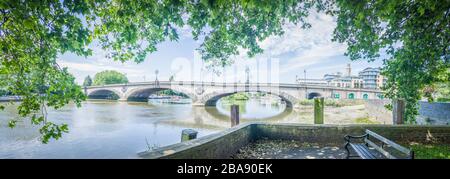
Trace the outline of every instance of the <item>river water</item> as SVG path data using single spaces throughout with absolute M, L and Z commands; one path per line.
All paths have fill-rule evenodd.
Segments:
M 189 104 L 164 104 L 129 102 L 103 101 L 90 100 L 83 103 L 79 109 L 75 105 L 70 104 L 59 110 L 49 110 L 48 119 L 56 123 L 67 123 L 69 127 L 69 133 L 65 133 L 60 140 L 52 140 L 47 144 L 42 144 L 39 140 L 40 135 L 38 131 L 39 127 L 31 125 L 29 119 L 18 122 L 16 127 L 11 130 L 8 126 L 8 120 L 17 118 L 16 105 L 8 105 L 4 111 L 0 111 L 0 158 L 138 158 L 137 153 L 147 150 L 180 142 L 182 129 L 190 128 L 198 131 L 198 137 L 208 135 L 226 129 L 230 127 L 229 114 L 229 104 L 219 100 L 216 107 L 193 106 Z M 285 104 L 271 100 L 259 99 L 251 99 L 246 101 L 242 101 L 240 105 L 241 117 L 241 123 L 255 121 L 281 122 L 296 118 L 299 114 L 286 109 Z

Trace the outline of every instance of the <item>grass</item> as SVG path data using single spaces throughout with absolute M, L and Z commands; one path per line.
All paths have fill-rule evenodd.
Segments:
M 440 97 L 439 99 L 438 97 L 436 101 L 439 102 L 450 102 L 450 98 Z
M 356 118 L 355 121 L 355 123 L 362 124 L 380 124 L 376 121 L 373 121 L 368 118 L 370 117 L 359 117 L 361 118 Z
M 436 145 L 430 144 L 415 144 L 410 146 L 415 153 L 415 158 L 420 159 L 450 159 L 450 144 L 440 144 Z
M 325 99 L 324 102 L 325 102 L 325 106 L 341 107 L 346 106 L 351 106 L 364 104 L 364 101 L 360 100 L 355 100 L 337 99 Z M 300 105 L 309 106 L 307 105 L 312 105 L 314 104 L 314 100 L 310 99 L 312 100 L 300 100 L 299 103 Z

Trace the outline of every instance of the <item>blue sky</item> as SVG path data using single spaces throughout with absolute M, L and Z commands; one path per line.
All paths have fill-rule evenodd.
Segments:
M 346 45 L 331 41 L 333 31 L 336 25 L 336 21 L 333 17 L 323 14 L 312 12 L 308 19 L 312 26 L 310 29 L 303 29 L 293 24 L 284 24 L 285 35 L 271 37 L 259 43 L 265 52 L 253 58 L 248 58 L 243 50 L 240 55 L 231 58 L 236 63 L 226 68 L 225 75 L 217 76 L 205 69 L 196 50 L 201 42 L 193 40 L 188 27 L 180 28 L 180 38 L 178 42 L 165 42 L 158 45 L 158 51 L 147 56 L 144 62 L 137 64 L 131 61 L 124 63 L 116 62 L 111 59 L 106 58 L 106 53 L 94 43 L 90 46 L 93 50 L 93 55 L 86 58 L 77 56 L 71 53 L 60 55 L 57 61 L 61 66 L 67 67 L 76 78 L 77 83 L 82 84 L 84 78 L 88 75 L 92 77 L 98 72 L 105 70 L 115 70 L 126 74 L 130 82 L 155 81 L 155 70 L 159 70 L 158 79 L 163 80 L 168 80 L 170 76 L 174 74 L 175 80 L 187 81 L 196 80 L 223 82 L 245 81 L 245 70 L 247 66 L 250 70 L 250 81 L 271 82 L 294 83 L 295 76 L 304 77 L 304 69 L 308 78 L 322 78 L 325 73 L 343 72 L 347 63 L 351 63 L 353 75 L 367 67 L 378 67 L 382 66 L 382 61 L 378 60 L 370 63 L 364 60 L 352 61 L 344 55 L 346 49 Z

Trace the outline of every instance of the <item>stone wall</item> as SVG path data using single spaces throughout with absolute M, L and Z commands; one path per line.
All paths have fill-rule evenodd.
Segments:
M 450 103 L 440 103 L 438 102 L 430 103 L 423 101 L 419 101 L 419 114 L 416 119 L 417 123 L 421 125 L 450 125 Z M 388 105 L 392 101 L 388 100 L 370 99 L 372 100 L 365 100 L 364 104 L 369 116 L 376 118 L 377 121 L 381 121 L 385 124 L 392 124 L 392 111 L 388 110 L 384 107 L 387 103 Z
M 369 116 L 375 118 L 375 120 L 383 123 L 384 124 L 392 124 L 393 122 L 393 118 L 392 111 L 386 109 L 385 106 L 386 105 L 391 103 L 391 101 L 389 100 L 374 99 L 370 99 L 368 100 L 364 100 L 364 102 L 365 108 Z
M 242 124 L 227 130 L 200 138 L 188 141 L 159 148 L 159 149 L 150 152 L 148 151 L 137 154 L 142 158 L 153 158 L 186 159 L 207 159 L 224 158 L 228 158 L 235 153 L 242 147 L 253 141 L 255 139 L 254 134 L 256 133 L 251 131 L 256 127 L 253 125 Z
M 398 143 L 407 143 L 411 142 L 424 143 L 443 143 L 450 144 L 450 126 L 431 126 L 409 125 L 355 125 L 312 125 L 290 124 L 256 124 L 256 138 L 265 138 L 273 140 L 281 139 L 284 140 L 295 140 L 303 142 L 323 144 L 343 145 L 344 141 L 343 137 L 348 134 L 353 135 L 362 135 L 366 129 L 368 129 Z
M 248 123 L 239 125 L 219 133 L 210 135 L 197 139 L 168 146 L 149 152 L 143 152 L 138 155 L 144 158 L 193 159 L 207 159 L 228 158 L 234 154 L 242 147 L 258 139 L 285 140 L 296 140 L 301 142 L 316 143 L 321 144 L 344 145 L 344 141 L 343 137 L 348 134 L 355 135 L 363 135 L 365 129 L 371 130 L 391 140 L 400 144 L 406 144 L 411 142 L 424 143 L 441 143 L 450 144 L 450 126 L 397 125 L 316 125 L 294 124 L 278 124 L 256 123 Z
M 438 102 L 430 103 L 425 101 L 421 101 L 419 102 L 420 106 L 419 112 L 420 116 L 417 117 L 417 123 L 420 124 L 430 124 L 449 125 L 450 123 L 450 103 Z

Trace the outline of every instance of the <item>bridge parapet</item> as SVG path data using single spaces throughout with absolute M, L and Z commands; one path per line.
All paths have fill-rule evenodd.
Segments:
M 119 84 L 96 86 L 85 87 L 85 93 L 88 95 L 101 91 L 109 91 L 118 95 L 120 100 L 126 100 L 132 96 L 138 96 L 144 98 L 148 97 L 150 93 L 165 89 L 171 89 L 185 94 L 190 97 L 195 105 L 205 104 L 207 105 L 225 96 L 239 92 L 262 92 L 279 96 L 284 100 L 292 104 L 296 104 L 298 100 L 308 98 L 309 94 L 316 93 L 326 98 L 335 98 L 346 99 L 351 97 L 351 99 L 375 99 L 383 92 L 377 89 L 351 88 L 341 88 L 332 86 L 301 84 L 273 83 L 232 83 L 210 82 L 180 81 L 161 81 L 157 83 L 153 82 L 138 82 L 123 84 Z

